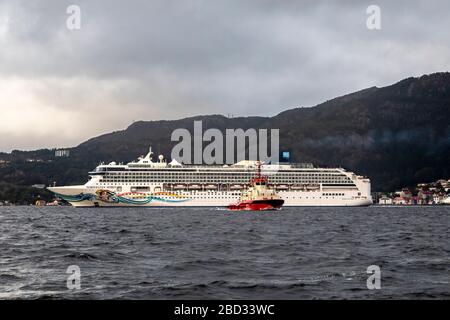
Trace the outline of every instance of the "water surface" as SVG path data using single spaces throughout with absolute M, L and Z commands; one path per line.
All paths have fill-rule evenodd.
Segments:
M 10 299 L 228 299 L 367 299 L 450 298 L 450 207 L 373 207 L 364 208 L 285 208 L 277 212 L 251 213 L 231 212 L 214 208 L 110 208 L 83 209 L 68 207 L 0 207 L 0 298 Z M 369 265 L 378 265 L 381 270 L 381 290 L 367 290 L 367 270 Z M 78 265 L 81 271 L 81 290 L 67 290 L 67 268 L 71 265 Z

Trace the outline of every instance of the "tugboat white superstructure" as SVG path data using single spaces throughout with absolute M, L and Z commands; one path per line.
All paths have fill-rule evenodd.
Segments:
M 259 161 L 257 164 L 257 172 L 255 176 L 251 179 L 249 187 L 246 190 L 242 191 L 241 196 L 238 202 L 229 205 L 227 209 L 234 211 L 262 211 L 282 209 L 281 208 L 284 203 L 284 200 L 279 196 L 273 188 L 267 188 L 268 181 L 267 177 L 261 174 L 261 164 Z
M 151 148 L 147 155 L 127 164 L 101 164 L 93 171 L 89 173 L 91 178 L 85 185 L 57 187 L 50 187 L 49 190 L 76 207 L 133 206 L 204 206 L 225 207 L 238 200 L 246 188 L 257 167 L 257 161 L 241 161 L 232 165 L 183 165 L 174 160 L 168 164 L 160 154 L 158 162 L 153 162 Z M 340 168 L 315 168 L 310 164 L 279 164 L 275 165 L 263 165 L 262 170 L 268 179 L 269 187 L 274 188 L 284 201 L 284 206 L 367 206 L 372 204 L 369 179 Z

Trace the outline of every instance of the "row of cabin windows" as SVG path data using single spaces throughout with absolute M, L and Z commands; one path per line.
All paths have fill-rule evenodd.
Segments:
M 136 179 L 138 180 L 129 181 L 115 180 L 105 179 L 98 182 L 103 185 L 108 184 L 119 184 L 126 185 L 141 184 L 139 185 L 154 183 L 162 183 L 183 184 L 240 184 L 248 184 L 250 180 L 214 180 L 216 179 L 202 181 L 200 180 L 188 180 L 184 181 L 180 180 L 173 181 L 167 180 L 157 179 L 150 181 Z M 354 183 L 350 181 L 323 181 L 313 180 L 287 181 L 285 180 L 281 181 L 271 180 L 268 184 L 297 184 L 301 185 L 316 184 L 320 183 L 329 185 L 338 184 L 350 185 L 354 185 Z
M 193 173 L 159 173 L 155 172 L 147 173 L 129 173 L 111 172 L 104 175 L 105 176 L 133 177 L 143 176 L 147 177 L 158 176 L 168 177 L 201 176 L 208 177 L 212 176 L 223 177 L 250 177 L 254 176 L 254 173 L 215 173 L 203 173 L 199 172 Z M 349 178 L 345 175 L 327 174 L 288 174 L 278 173 L 274 172 L 274 173 L 268 175 L 270 176 L 275 175 L 285 177 L 294 177 L 317 178 Z
M 209 191 L 205 193 L 207 194 L 202 196 L 208 199 L 211 199 L 226 198 L 230 196 L 238 196 L 241 194 L 236 192 L 232 193 L 228 193 L 226 194 L 215 191 Z M 325 193 L 322 195 L 327 197 L 330 196 L 334 197 L 335 196 L 343 196 L 346 194 L 342 193 Z M 119 187 L 109 186 L 107 188 L 111 189 L 115 189 L 117 192 L 121 192 L 123 188 Z M 303 199 L 303 197 L 299 196 L 287 196 L 286 199 Z M 304 199 L 319 199 L 322 197 L 304 197 Z M 175 194 L 182 195 L 187 193 L 174 192 Z M 191 193 L 197 193 L 196 190 L 192 190 Z M 137 191 L 139 190 L 133 190 L 133 188 L 132 187 L 131 192 Z M 360 193 L 357 194 L 360 195 Z M 204 193 L 206 192 L 201 192 Z
M 209 180 L 213 179 L 220 180 L 230 180 L 243 179 L 248 180 L 254 176 L 250 174 L 245 175 L 241 174 L 240 175 L 206 174 L 185 174 L 181 175 L 155 174 L 129 174 L 125 175 L 119 174 L 107 174 L 102 177 L 105 179 L 117 179 L 123 181 L 140 179 L 145 180 L 153 180 L 157 179 L 172 180 L 181 180 L 185 179 L 200 180 Z M 337 175 L 322 176 L 314 175 L 290 175 L 276 174 L 268 176 L 269 180 L 312 180 L 347 181 L 351 181 L 351 179 L 345 176 L 341 175 L 337 176 Z
M 228 192 L 224 193 L 225 192 L 215 191 L 208 191 L 190 190 L 188 194 L 195 193 L 200 193 L 208 195 L 219 195 L 234 196 L 238 196 L 241 194 L 238 192 L 231 192 L 233 193 Z M 149 188 L 144 190 L 145 189 L 139 189 L 139 187 L 131 187 L 129 192 L 141 192 L 150 191 Z M 108 186 L 104 186 L 105 188 L 117 191 L 117 192 L 121 192 L 122 191 L 122 187 L 118 187 L 109 185 Z M 174 194 L 181 195 L 186 194 L 186 192 L 183 192 L 173 191 Z M 158 192 L 162 190 L 157 189 L 153 192 Z M 97 188 L 93 187 L 91 189 L 95 190 Z

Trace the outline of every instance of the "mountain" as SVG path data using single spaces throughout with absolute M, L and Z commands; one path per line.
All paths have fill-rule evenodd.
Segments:
M 185 128 L 192 132 L 193 121 L 202 119 L 204 131 L 208 128 L 217 128 L 223 131 L 227 128 L 278 128 L 280 132 L 280 149 L 291 149 L 296 162 L 310 162 L 322 166 L 340 166 L 370 177 L 375 191 L 390 191 L 403 186 L 409 186 L 419 182 L 433 181 L 439 178 L 450 178 L 450 73 L 446 72 L 405 79 L 395 84 L 381 88 L 373 87 L 330 100 L 311 108 L 297 108 L 285 111 L 273 117 L 247 117 L 229 118 L 219 115 L 200 116 L 170 121 L 140 121 L 134 123 L 124 130 L 106 134 L 91 139 L 71 149 L 71 157 L 64 159 L 54 159 L 51 150 L 28 152 L 15 151 L 11 154 L 0 154 L 0 159 L 9 158 L 11 165 L 0 167 L 0 176 L 3 182 L 15 184 L 14 177 L 22 171 L 25 183 L 50 183 L 56 180 L 58 184 L 81 183 L 86 179 L 87 171 L 91 170 L 99 161 L 129 161 L 146 152 L 150 144 L 155 152 L 170 156 L 171 150 L 176 143 L 170 141 L 171 132 L 178 128 Z M 39 157 L 53 162 L 31 164 L 24 162 L 27 157 Z

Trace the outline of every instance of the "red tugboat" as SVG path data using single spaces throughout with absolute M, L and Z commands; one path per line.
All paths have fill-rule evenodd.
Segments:
M 280 209 L 284 203 L 284 200 L 280 198 L 276 192 L 272 189 L 267 187 L 267 180 L 268 180 L 266 176 L 261 175 L 261 164 L 259 161 L 257 164 L 257 173 L 251 180 L 250 185 L 247 190 L 243 191 L 240 199 L 238 203 L 229 205 L 228 208 L 229 210 L 238 211 L 251 211 L 274 210 Z

